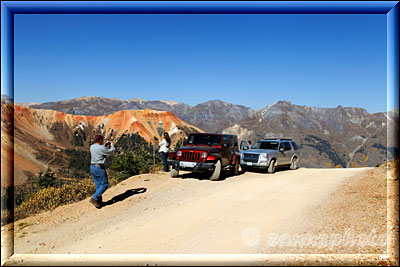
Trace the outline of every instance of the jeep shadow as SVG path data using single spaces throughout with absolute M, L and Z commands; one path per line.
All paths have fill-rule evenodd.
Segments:
M 210 180 L 211 172 L 190 172 L 182 174 L 181 174 L 174 178 L 175 179 L 189 179 L 206 180 Z M 224 171 L 221 171 L 218 181 L 223 181 L 231 177 L 235 177 L 227 170 L 222 170 Z M 237 174 L 239 175 L 243 174 L 241 173 Z

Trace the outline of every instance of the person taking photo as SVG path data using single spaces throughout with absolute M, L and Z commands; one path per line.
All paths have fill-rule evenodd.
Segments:
M 104 163 L 105 163 L 106 157 L 110 155 L 115 152 L 115 147 L 111 141 L 106 142 L 103 146 L 104 137 L 102 135 L 96 134 L 94 138 L 95 143 L 90 146 L 91 162 L 90 167 L 90 171 L 93 177 L 96 187 L 96 191 L 90 200 L 91 203 L 98 209 L 102 207 L 102 194 L 107 190 L 108 186 L 108 179 Z

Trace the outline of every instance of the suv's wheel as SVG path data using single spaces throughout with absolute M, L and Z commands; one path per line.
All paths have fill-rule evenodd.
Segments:
M 176 177 L 178 176 L 179 172 L 179 170 L 172 168 L 171 169 L 171 177 L 175 178 Z
M 244 173 L 249 170 L 248 169 L 246 166 L 242 165 L 240 166 L 241 168 L 241 172 Z
M 240 164 L 238 159 L 236 159 L 235 162 L 234 167 L 233 165 L 231 173 L 233 177 L 234 176 L 235 176 L 239 174 L 239 170 Z
M 215 168 L 210 178 L 211 181 L 217 181 L 219 178 L 221 171 L 221 162 L 219 159 L 215 165 Z
M 297 158 L 293 158 L 291 162 L 290 169 L 292 170 L 296 170 L 297 168 L 298 163 Z
M 271 160 L 270 164 L 267 170 L 268 173 L 274 173 L 275 171 L 275 160 Z

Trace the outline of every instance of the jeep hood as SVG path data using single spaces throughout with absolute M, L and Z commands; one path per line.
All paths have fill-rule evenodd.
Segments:
M 179 150 L 184 150 L 197 151 L 201 151 L 209 153 L 207 154 L 215 153 L 219 153 L 220 151 L 220 149 L 216 147 L 204 146 L 185 146 L 178 149 Z

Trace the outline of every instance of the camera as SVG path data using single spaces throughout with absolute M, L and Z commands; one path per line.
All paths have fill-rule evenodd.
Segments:
M 112 142 L 108 141 L 104 144 L 105 147 L 110 148 L 111 147 L 111 143 Z

